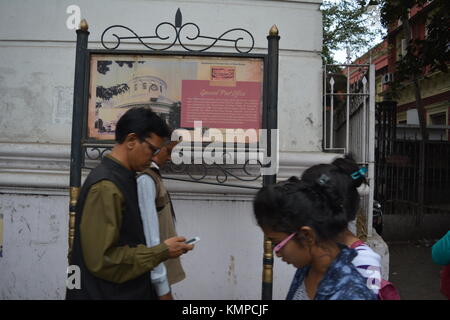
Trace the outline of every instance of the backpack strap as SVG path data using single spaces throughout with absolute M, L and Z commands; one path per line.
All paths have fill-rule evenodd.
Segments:
M 350 249 L 351 248 L 355 249 L 357 247 L 365 244 L 363 241 L 359 240 L 358 240 L 354 242 L 350 245 Z

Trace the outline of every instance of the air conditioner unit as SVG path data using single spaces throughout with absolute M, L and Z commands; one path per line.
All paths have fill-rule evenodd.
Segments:
M 381 80 L 382 84 L 387 84 L 394 81 L 394 75 L 391 73 L 387 73 L 383 75 Z

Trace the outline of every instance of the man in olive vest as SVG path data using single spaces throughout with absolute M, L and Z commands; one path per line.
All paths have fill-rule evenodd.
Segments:
M 138 190 L 139 204 L 144 227 L 144 231 L 151 245 L 157 245 L 169 238 L 177 236 L 175 225 L 175 215 L 169 193 L 164 184 L 160 173 L 160 169 L 171 160 L 171 152 L 178 142 L 176 141 L 167 141 L 158 154 L 153 157 L 153 161 L 150 168 L 148 168 L 138 177 Z M 151 278 L 160 300 L 173 300 L 170 286 L 185 279 L 185 273 L 183 269 L 179 258 L 169 260 L 165 261 L 153 269 Z
M 154 154 L 158 153 L 164 142 L 170 135 L 170 131 L 164 121 L 148 108 L 132 108 L 121 117 L 116 125 L 115 138 L 116 142 L 111 153 L 103 158 L 101 164 L 91 171 L 81 189 L 76 210 L 75 238 L 70 263 L 79 267 L 81 272 L 81 289 L 67 289 L 66 299 L 157 299 L 155 290 L 149 280 L 151 270 L 165 260 L 175 258 L 192 249 L 193 245 L 186 245 L 184 237 L 173 237 L 153 247 L 147 247 L 139 209 L 136 179 L 136 173 L 148 167 Z

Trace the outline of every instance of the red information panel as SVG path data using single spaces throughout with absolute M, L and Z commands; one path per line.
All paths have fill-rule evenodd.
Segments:
M 182 80 L 182 99 L 181 120 L 181 127 L 190 128 L 194 127 L 194 121 L 202 121 L 202 126 L 209 128 L 228 128 L 257 129 L 261 129 L 261 105 L 262 89 L 261 82 L 238 81 L 234 82 L 234 86 L 219 86 L 207 80 Z
M 224 132 L 228 129 L 259 130 L 262 124 L 262 104 L 263 58 L 174 56 L 131 55 L 127 54 L 109 55 L 93 54 L 90 59 L 89 100 L 88 104 L 87 135 L 89 139 L 100 140 L 114 140 L 117 121 L 128 109 L 135 107 L 149 107 L 169 124 L 170 128 L 195 128 L 194 121 L 202 121 L 202 128 L 218 129 Z

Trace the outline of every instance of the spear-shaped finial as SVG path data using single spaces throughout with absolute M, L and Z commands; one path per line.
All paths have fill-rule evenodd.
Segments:
M 180 26 L 181 28 L 182 22 L 182 16 L 181 11 L 178 7 L 177 13 L 176 11 L 175 23 L 175 27 L 179 28 Z

